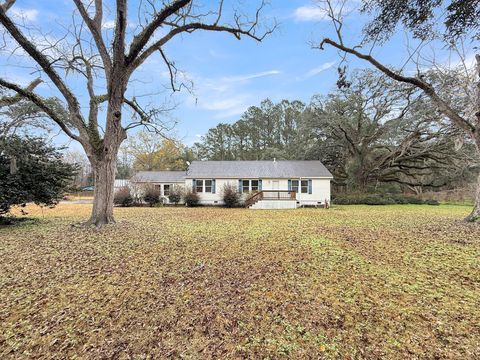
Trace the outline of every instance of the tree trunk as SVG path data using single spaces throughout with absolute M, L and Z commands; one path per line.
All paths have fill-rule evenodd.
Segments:
M 474 207 L 471 213 L 465 220 L 468 222 L 473 222 L 480 223 L 480 174 L 479 174 L 477 183 L 475 200 Z
M 94 179 L 94 199 L 91 217 L 87 223 L 100 227 L 105 224 L 115 223 L 113 212 L 114 185 L 116 169 L 116 156 L 106 156 L 103 160 L 92 162 L 92 167 Z

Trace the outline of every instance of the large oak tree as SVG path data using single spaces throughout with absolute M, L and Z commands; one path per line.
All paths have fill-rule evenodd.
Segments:
M 394 80 L 408 85 L 422 92 L 453 126 L 462 131 L 477 148 L 477 162 L 480 162 L 480 54 L 478 54 L 478 47 L 474 46 L 476 65 L 473 70 L 467 63 L 463 45 L 467 41 L 475 45 L 479 38 L 479 27 L 480 2 L 457 0 L 450 1 L 432 0 L 364 0 L 362 12 L 370 16 L 370 20 L 365 26 L 362 39 L 357 43 L 347 43 L 345 33 L 345 13 L 352 10 L 347 1 L 317 0 L 326 17 L 330 19 L 336 38 L 324 37 L 316 47 L 323 50 L 327 45 L 339 50 L 344 63 L 349 55 L 365 61 L 377 70 Z M 459 59 L 458 68 L 464 68 L 466 75 L 461 81 L 454 80 L 447 84 L 434 84 L 425 73 L 430 69 L 442 71 L 443 66 L 439 63 L 434 53 L 426 67 L 425 63 L 427 56 L 423 51 L 432 47 L 447 49 Z M 408 55 L 406 61 L 397 68 L 389 65 L 375 55 L 375 48 L 387 41 L 401 25 L 409 35 L 409 39 L 418 42 L 412 49 L 407 42 L 403 50 Z M 480 176 L 479 174 L 474 208 L 466 220 L 472 222 L 480 222 Z M 457 109 L 451 101 L 452 88 L 458 94 L 463 93 L 470 98 L 469 106 Z M 338 84 L 342 86 L 348 86 L 346 79 L 346 66 L 339 66 L 340 78 Z M 477 79 L 471 80 L 476 75 Z
M 237 9 L 234 3 L 222 0 L 214 1 L 177 0 L 134 3 L 121 0 L 110 2 L 99 0 L 73 0 L 75 8 L 67 35 L 51 40 L 52 32 L 48 34 L 48 46 L 41 46 L 25 27 L 10 14 L 16 0 L 6 0 L 0 7 L 0 23 L 11 39 L 32 59 L 41 78 L 34 78 L 29 86 L 25 87 L 5 79 L 0 79 L 0 86 L 11 92 L 0 99 L 0 105 L 11 105 L 23 99 L 28 100 L 39 108 L 62 129 L 67 136 L 81 144 L 92 166 L 95 186 L 93 210 L 89 223 L 99 226 L 113 222 L 113 185 L 115 176 L 117 155 L 120 145 L 127 136 L 127 131 L 139 126 L 161 131 L 161 109 L 148 109 L 135 98 L 127 98 L 127 88 L 135 72 L 147 59 L 155 54 L 161 59 L 170 75 L 172 89 L 177 90 L 182 86 L 177 84 L 175 63 L 166 55 L 165 46 L 182 35 L 198 31 L 226 32 L 238 39 L 245 37 L 260 41 L 273 30 L 274 26 L 259 31 L 260 14 L 265 4 L 262 0 L 250 16 Z M 65 111 L 59 111 L 35 90 L 41 81 L 46 81 L 56 90 L 65 105 Z M 64 73 L 70 73 L 84 77 L 88 96 L 87 104 L 81 102 L 82 96 L 77 88 L 70 86 Z M 104 9 L 107 5 L 113 11 L 114 19 L 113 33 L 107 33 L 104 28 Z M 131 117 L 125 116 L 126 107 L 135 115 Z M 129 17 L 129 11 L 140 12 Z M 132 24 L 132 17 L 138 23 Z M 84 104 L 88 111 L 82 111 Z M 129 33 L 134 28 L 134 34 Z

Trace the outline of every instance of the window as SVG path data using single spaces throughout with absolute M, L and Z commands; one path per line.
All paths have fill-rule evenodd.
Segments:
M 165 196 L 169 196 L 170 192 L 170 184 L 164 184 L 164 188 L 163 195 Z
M 299 180 L 291 180 L 291 191 L 298 193 L 299 191 Z
M 242 192 L 246 193 L 250 192 L 250 180 L 243 180 L 242 183 Z
M 251 192 L 255 192 L 261 190 L 261 180 L 242 180 L 241 183 L 242 188 L 241 191 L 245 193 Z
M 301 193 L 308 193 L 308 180 L 301 180 Z
M 198 180 L 199 179 L 195 180 L 195 191 L 198 193 L 215 193 L 215 180 L 213 179 L 204 179 Z
M 212 192 L 212 180 L 204 180 L 205 186 L 205 191 L 203 192 L 210 193 Z
M 161 185 L 154 185 L 155 190 L 159 192 L 161 192 Z
M 203 191 L 203 180 L 196 180 L 196 192 L 198 193 L 202 193 Z

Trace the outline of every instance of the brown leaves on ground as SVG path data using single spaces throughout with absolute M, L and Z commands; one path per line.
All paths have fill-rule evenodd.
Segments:
M 98 230 L 72 227 L 68 224 L 87 218 L 90 207 L 86 205 L 62 205 L 52 210 L 29 209 L 41 222 L 0 229 L 0 358 L 136 358 L 237 359 L 244 358 L 335 359 L 480 358 L 480 228 L 458 222 L 468 211 L 468 207 L 440 206 L 337 207 L 329 210 L 320 209 L 251 211 L 243 209 L 188 208 L 132 208 L 116 209 L 118 224 Z

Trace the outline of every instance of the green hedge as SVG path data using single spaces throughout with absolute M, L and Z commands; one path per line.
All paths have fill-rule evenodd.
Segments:
M 334 198 L 333 201 L 334 204 L 343 205 L 383 205 L 406 204 L 416 204 L 439 205 L 439 202 L 436 200 L 424 200 L 411 196 L 406 196 L 399 194 L 350 194 L 346 195 L 339 195 Z

